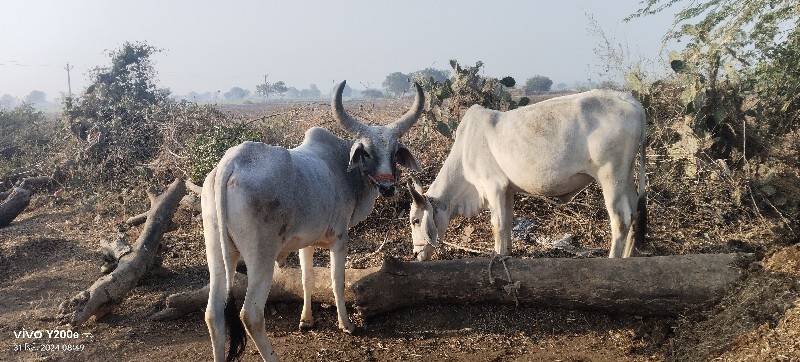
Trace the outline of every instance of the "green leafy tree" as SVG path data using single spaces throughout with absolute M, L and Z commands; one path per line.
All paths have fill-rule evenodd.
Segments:
M 282 81 L 278 81 L 272 84 L 272 92 L 280 96 L 281 98 L 286 93 L 288 89 L 284 82 Z
M 87 148 L 82 154 L 82 163 L 95 166 L 100 178 L 117 179 L 137 164 L 155 157 L 159 151 L 161 141 L 156 122 L 145 122 L 155 118 L 154 113 L 168 102 L 168 91 L 158 89 L 154 82 L 156 74 L 150 57 L 161 50 L 142 42 L 133 43 L 127 42 L 119 49 L 108 52 L 112 64 L 104 67 L 97 67 L 90 71 L 92 82 L 80 96 L 72 100 L 64 112 L 65 118 L 71 122 L 71 129 L 78 139 L 84 141 Z
M 766 53 L 763 60 L 757 63 L 754 69 L 754 76 L 758 81 L 755 85 L 755 93 L 760 101 L 761 119 L 770 121 L 768 125 L 772 134 L 781 134 L 787 132 L 793 127 L 800 125 L 800 32 L 796 28 L 786 41 L 776 45 Z
M 389 94 L 393 96 L 400 96 L 409 89 L 410 84 L 409 79 L 409 75 L 399 72 L 393 72 L 387 76 L 382 85 L 383 89 Z
M 412 73 L 409 76 L 413 79 L 418 79 L 422 78 L 427 79 L 431 78 L 437 82 L 443 82 L 450 78 L 450 71 L 446 70 L 438 69 L 429 67 Z
M 670 54 L 670 66 L 684 81 L 682 97 L 687 113 L 694 116 L 692 127 L 696 133 L 708 135 L 717 140 L 709 153 L 712 158 L 729 158 L 735 150 L 743 156 L 746 132 L 743 126 L 744 112 L 749 112 L 777 133 L 796 123 L 798 106 L 796 95 L 800 78 L 791 75 L 792 69 L 798 69 L 796 26 L 800 17 L 800 6 L 793 0 L 758 0 L 748 1 L 726 0 L 691 1 L 676 13 L 674 30 L 667 33 L 666 39 L 677 39 L 687 44 L 682 52 Z M 628 19 L 661 12 L 680 3 L 673 0 L 646 0 L 643 7 Z M 758 106 L 745 110 L 741 108 L 745 98 L 754 91 L 758 96 Z M 794 116 L 771 118 L 779 114 L 789 114 Z M 751 142 L 748 151 L 756 149 Z
M 379 90 L 375 89 L 366 89 L 361 92 L 361 93 L 364 98 L 372 98 L 370 99 L 383 98 L 384 94 Z
M 728 0 L 691 1 L 675 15 L 674 22 L 677 26 L 667 34 L 667 38 L 682 39 L 689 38 L 684 53 L 692 60 L 719 58 L 721 64 L 733 62 L 748 66 L 761 59 L 775 47 L 776 42 L 786 38 L 789 29 L 794 29 L 800 17 L 800 8 L 795 0 L 756 0 L 750 1 Z M 681 2 L 673 0 L 644 0 L 644 6 L 627 19 L 659 13 Z
M 31 103 L 24 102 L 13 108 L 0 107 L 0 175 L 8 175 L 13 170 L 23 167 L 30 170 L 32 165 L 37 165 L 34 169 L 52 160 L 51 143 L 53 139 L 60 139 L 64 136 L 56 136 L 61 128 L 52 122 L 47 121 L 43 112 L 34 108 Z
M 29 103 L 37 105 L 46 103 L 46 95 L 43 91 L 34 90 L 25 97 L 25 101 Z
M 13 107 L 16 103 L 17 102 L 16 98 L 12 96 L 9 94 L 4 94 L 0 99 L 0 105 L 7 107 Z
M 266 81 L 262 84 L 260 84 L 256 86 L 256 94 L 257 94 L 265 98 L 269 98 L 270 95 L 274 93 L 274 89 L 271 82 L 266 82 Z
M 536 75 L 526 80 L 525 86 L 526 94 L 530 95 L 537 92 L 545 92 L 549 91 L 553 83 L 551 79 L 545 76 L 540 75 Z
M 514 78 L 509 76 L 503 77 L 505 78 L 500 79 L 500 83 L 504 86 L 509 88 L 513 88 L 516 84 L 516 82 Z
M 183 152 L 183 140 L 189 139 L 199 126 L 207 121 L 223 118 L 222 113 L 211 107 L 188 102 L 179 103 L 170 99 L 168 90 L 157 87 L 155 80 L 156 74 L 151 57 L 160 50 L 144 42 L 127 42 L 118 49 L 109 51 L 110 65 L 97 67 L 90 71 L 91 83 L 81 94 L 69 100 L 61 118 L 68 122 L 75 142 L 67 146 L 66 152 L 72 152 L 62 171 L 68 174 L 68 183 L 73 185 L 100 184 L 108 188 L 128 187 L 161 176 L 171 178 L 181 176 L 172 172 L 185 168 L 185 157 L 175 156 Z M 157 169 L 157 165 L 175 165 L 172 169 Z M 161 156 L 158 164 L 152 161 Z
M 310 84 L 309 88 L 301 90 L 300 93 L 300 97 L 303 98 L 321 98 L 321 92 L 316 85 L 317 84 Z
M 287 97 L 290 98 L 298 98 L 300 94 L 300 90 L 294 87 L 287 87 L 286 94 Z
M 235 100 L 237 100 L 245 98 L 250 95 L 250 91 L 239 87 L 234 87 L 224 94 L 224 95 L 226 99 Z

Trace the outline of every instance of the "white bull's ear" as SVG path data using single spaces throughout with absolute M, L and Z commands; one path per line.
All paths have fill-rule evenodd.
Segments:
M 420 205 L 424 207 L 426 201 L 423 195 L 421 195 L 420 191 L 422 190 L 415 185 L 413 187 L 410 181 L 407 184 L 407 188 L 408 188 L 412 196 L 412 202 L 415 204 Z M 416 178 L 412 179 L 416 182 L 417 182 Z
M 409 149 L 402 144 L 398 144 L 398 148 L 396 153 L 396 157 L 397 163 L 407 168 L 418 172 L 422 172 L 421 168 L 418 162 Z
M 363 143 L 359 142 L 355 142 L 351 147 L 350 154 L 350 159 L 349 164 L 347 170 L 348 172 L 355 168 L 363 165 L 363 160 L 366 158 L 370 158 L 370 155 L 366 151 Z

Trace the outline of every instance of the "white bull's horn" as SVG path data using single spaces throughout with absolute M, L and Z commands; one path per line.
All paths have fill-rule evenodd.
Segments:
M 344 109 L 342 101 L 342 95 L 346 82 L 347 81 L 342 81 L 338 86 L 331 101 L 332 111 L 335 117 L 345 129 L 358 135 L 363 135 L 367 133 L 367 126 L 352 118 Z
M 416 89 L 416 94 L 414 102 L 411 107 L 402 117 L 388 125 L 387 127 L 395 129 L 400 135 L 405 134 L 415 123 L 417 121 L 423 110 L 425 101 L 425 96 L 421 86 L 417 82 L 413 82 Z

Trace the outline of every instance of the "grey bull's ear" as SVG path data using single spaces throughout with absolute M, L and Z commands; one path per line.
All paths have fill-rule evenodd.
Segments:
M 415 157 L 407 147 L 402 144 L 398 144 L 398 148 L 396 154 L 396 159 L 398 164 L 409 169 L 419 172 L 422 172 L 421 168 L 418 162 Z
M 362 142 L 356 142 L 351 146 L 350 155 L 350 159 L 347 171 L 350 171 L 355 168 L 363 164 L 363 160 L 370 157 L 366 151 Z

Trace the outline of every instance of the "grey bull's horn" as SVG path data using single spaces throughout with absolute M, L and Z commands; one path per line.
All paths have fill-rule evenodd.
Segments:
M 342 101 L 342 95 L 346 82 L 347 81 L 342 81 L 338 86 L 331 101 L 331 105 L 334 116 L 342 125 L 348 131 L 358 135 L 362 135 L 366 134 L 367 126 L 352 118 L 344 109 Z
M 416 94 L 414 102 L 411 107 L 402 117 L 388 125 L 387 127 L 395 129 L 398 134 L 401 135 L 405 134 L 415 123 L 417 121 L 423 110 L 425 102 L 425 96 L 421 86 L 417 82 L 413 82 L 416 89 Z

